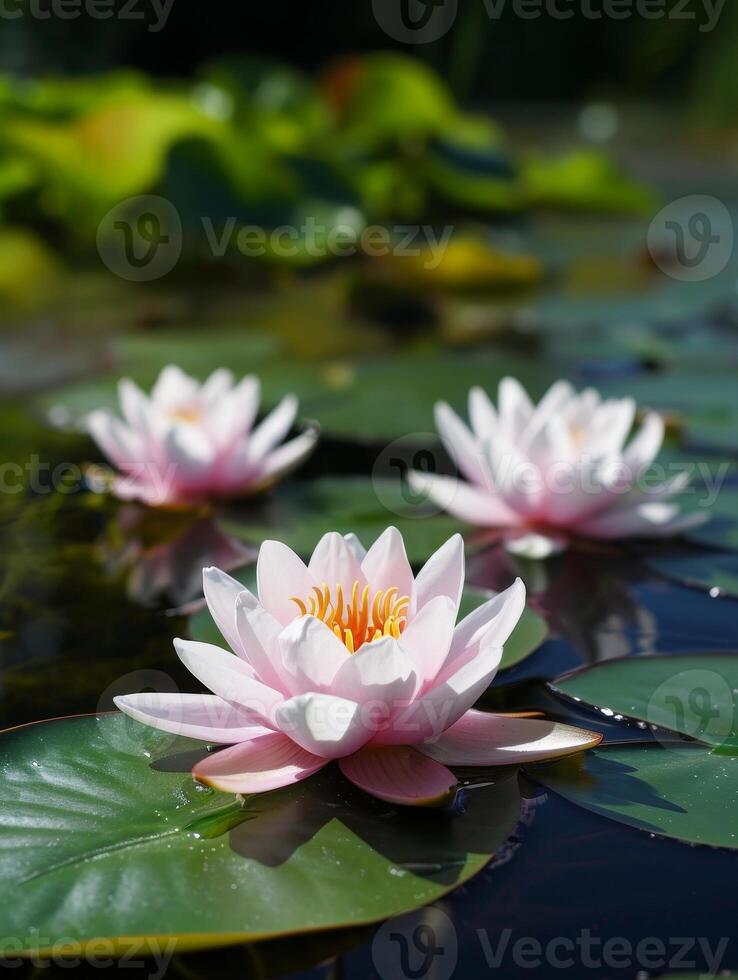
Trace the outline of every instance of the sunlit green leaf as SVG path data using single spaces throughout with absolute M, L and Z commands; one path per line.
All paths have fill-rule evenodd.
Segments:
M 720 745 L 736 740 L 736 728 L 738 721 L 738 655 L 727 654 L 721 655 L 694 654 L 686 656 L 644 657 L 613 660 L 592 666 L 551 682 L 550 686 L 555 692 L 596 707 L 608 715 L 621 715 L 687 735 L 712 745 Z
M 576 757 L 528 771 L 537 781 L 571 801 L 593 812 L 655 835 L 669 837 L 690 843 L 732 848 L 738 847 L 738 831 L 735 820 L 735 801 L 738 794 L 738 756 L 717 755 L 697 744 L 687 744 L 668 748 L 655 743 L 640 743 L 627 746 L 604 746 Z
M 3 953 L 51 947 L 62 939 L 80 945 L 99 937 L 154 936 L 160 945 L 171 936 L 179 951 L 375 921 L 433 901 L 480 870 L 516 824 L 520 805 L 515 773 L 508 772 L 470 794 L 465 813 L 454 816 L 439 812 L 404 813 L 361 794 L 332 768 L 289 789 L 247 798 L 243 806 L 233 797 L 195 785 L 188 771 L 204 750 L 203 744 L 157 732 L 117 715 L 65 719 L 17 729 L 0 737 L 0 764 L 4 776 L 0 796 L 0 871 L 14 898 L 0 910 L 0 933 L 13 939 Z

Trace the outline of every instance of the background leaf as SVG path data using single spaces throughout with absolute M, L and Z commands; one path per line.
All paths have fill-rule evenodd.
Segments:
M 557 693 L 605 710 L 610 715 L 619 714 L 687 735 L 713 745 L 721 745 L 729 739 L 735 739 L 738 716 L 738 655 L 715 655 L 696 654 L 687 656 L 627 658 L 607 662 L 580 670 L 550 683 L 550 688 Z
M 638 745 L 601 747 L 578 757 L 528 771 L 536 780 L 571 801 L 593 812 L 639 829 L 690 843 L 738 849 L 738 830 L 736 826 L 734 801 L 738 792 L 738 757 L 717 755 L 696 744 L 687 744 L 669 749 L 655 743 L 643 743 Z

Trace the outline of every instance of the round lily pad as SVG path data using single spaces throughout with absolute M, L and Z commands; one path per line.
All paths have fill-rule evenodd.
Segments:
M 195 784 L 188 770 L 204 751 L 204 744 L 155 731 L 117 714 L 60 719 L 11 730 L 0 737 L 0 875 L 13 900 L 1 903 L 0 932 L 6 938 L 5 957 L 63 946 L 67 953 L 82 950 L 94 940 L 110 939 L 118 953 L 126 950 L 126 937 L 143 937 L 138 948 L 186 950 L 373 922 L 432 902 L 482 869 L 516 824 L 521 802 L 514 772 L 505 773 L 469 793 L 465 812 L 404 812 L 366 796 L 346 782 L 334 766 L 287 789 L 240 800 Z
M 531 776 L 548 788 L 590 811 L 655 835 L 661 835 L 694 844 L 703 844 L 733 849 L 738 848 L 738 829 L 735 818 L 735 806 L 738 795 L 738 756 L 717 754 L 696 743 L 667 748 L 657 743 L 639 743 L 634 745 L 614 745 L 602 747 L 571 759 L 527 770 Z
M 581 669 L 550 683 L 549 687 L 556 693 L 598 708 L 609 717 L 618 714 L 686 735 L 711 745 L 719 746 L 736 740 L 736 723 L 738 719 L 738 654 L 709 655 L 696 653 L 688 656 L 646 657 L 617 659 Z
M 696 552 L 695 553 L 668 555 L 657 555 L 645 558 L 646 563 L 652 570 L 665 577 L 686 585 L 706 590 L 716 598 L 722 596 L 738 598 L 738 555 L 733 552 Z

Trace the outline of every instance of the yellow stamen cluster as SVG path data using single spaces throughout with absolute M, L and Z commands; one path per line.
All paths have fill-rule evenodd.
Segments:
M 388 636 L 399 637 L 405 626 L 409 600 L 407 596 L 399 597 L 397 588 L 393 587 L 385 591 L 376 592 L 370 602 L 370 590 L 367 584 L 359 594 L 359 582 L 355 581 L 352 587 L 350 600 L 345 600 L 342 585 L 336 585 L 335 596 L 324 582 L 321 587 L 314 587 L 312 595 L 305 600 L 292 596 L 302 616 L 311 615 L 323 621 L 345 645 L 351 654 L 364 644 Z
M 173 410 L 170 414 L 172 419 L 178 421 L 195 424 L 201 420 L 202 413 L 198 407 L 194 406 L 190 407 L 183 407 Z

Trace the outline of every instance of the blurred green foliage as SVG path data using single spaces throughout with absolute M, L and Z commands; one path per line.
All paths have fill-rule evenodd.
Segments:
M 19 243 L 17 277 L 45 275 L 54 260 L 40 244 L 34 248 L 19 229 L 37 229 L 68 256 L 92 256 L 100 220 L 122 200 L 141 194 L 160 194 L 172 202 L 182 221 L 187 254 L 201 260 L 207 253 L 203 215 L 216 227 L 229 219 L 269 231 L 286 225 L 298 231 L 297 247 L 279 255 L 267 244 L 264 259 L 299 267 L 324 260 L 327 249 L 311 248 L 304 238 L 306 221 L 317 223 L 323 236 L 347 231 L 357 236 L 370 222 L 439 221 L 460 213 L 481 216 L 536 207 L 639 211 L 651 206 L 651 195 L 598 153 L 573 153 L 560 159 L 515 153 L 492 120 L 462 112 L 444 81 L 424 62 L 398 54 L 374 53 L 338 62 L 316 80 L 280 63 L 238 55 L 204 65 L 193 80 L 179 83 L 158 81 L 128 70 L 81 78 L 18 79 L 9 75 L 0 78 L 0 212 L 0 251 L 5 252 L 4 235 Z

